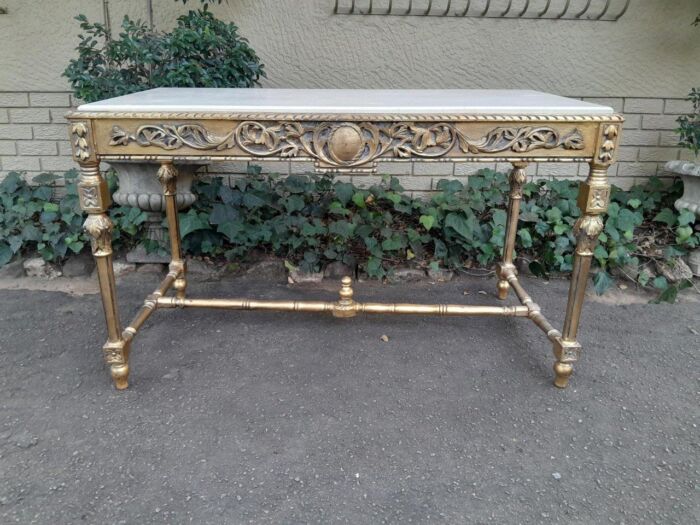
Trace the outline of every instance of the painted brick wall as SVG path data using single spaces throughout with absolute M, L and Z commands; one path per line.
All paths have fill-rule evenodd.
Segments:
M 62 172 L 76 166 L 70 158 L 70 148 L 64 114 L 77 103 L 70 94 L 65 92 L 0 92 L 0 178 L 13 170 L 26 171 L 28 179 L 42 172 Z M 609 173 L 613 183 L 623 187 L 628 187 L 650 176 L 671 177 L 662 169 L 667 160 L 690 158 L 687 151 L 677 148 L 676 119 L 679 115 L 690 111 L 690 103 L 682 99 L 669 98 L 576 97 L 587 101 L 608 105 L 623 113 L 626 119 L 617 161 Z M 421 193 L 434 191 L 438 180 L 446 178 L 463 178 L 483 167 L 489 167 L 505 171 L 509 169 L 508 165 L 489 163 L 400 163 L 380 162 L 378 173 L 396 175 L 408 192 Z M 587 165 L 551 163 L 529 166 L 529 174 L 534 178 L 571 178 L 586 175 Z M 270 161 L 259 164 L 266 173 L 302 173 L 313 170 L 312 162 Z M 215 163 L 206 168 L 208 175 L 238 178 L 248 170 L 245 162 Z M 381 177 L 359 174 L 342 176 L 346 180 L 350 180 L 359 185 L 370 185 Z

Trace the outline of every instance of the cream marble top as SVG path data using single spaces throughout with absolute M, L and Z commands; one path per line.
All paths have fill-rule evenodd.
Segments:
M 78 111 L 97 112 L 193 112 L 258 113 L 335 114 L 440 114 L 602 116 L 615 114 L 612 108 L 546 93 L 528 90 L 437 89 L 415 90 L 308 89 L 232 88 L 158 88 L 79 106 Z

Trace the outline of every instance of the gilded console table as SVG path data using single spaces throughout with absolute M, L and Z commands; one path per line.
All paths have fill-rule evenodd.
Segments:
M 603 227 L 602 215 L 607 210 L 610 192 L 606 171 L 614 159 L 623 119 L 610 108 L 533 91 L 505 90 L 323 90 L 160 88 L 81 106 L 68 115 L 73 155 L 81 170 L 79 194 L 97 266 L 108 335 L 103 351 L 117 389 L 127 388 L 131 341 L 154 310 L 173 308 L 209 308 L 330 313 L 342 319 L 364 313 L 470 316 L 513 316 L 531 319 L 554 345 L 555 386 L 566 388 L 581 349 L 577 333 L 594 246 Z M 314 160 L 317 172 L 376 172 L 378 160 L 402 162 L 512 162 L 506 235 L 502 261 L 497 265 L 498 297 L 504 300 L 511 288 L 521 305 L 505 306 L 358 303 L 354 300 L 350 277 L 343 278 L 338 301 L 273 301 L 249 299 L 199 299 L 186 296 L 186 265 L 181 251 L 176 202 L 177 162 L 194 160 L 207 162 L 268 159 Z M 575 226 L 576 247 L 563 331 L 555 329 L 520 284 L 512 261 L 526 166 L 533 162 L 586 162 L 590 166 L 588 178 L 580 184 L 578 204 L 582 213 Z M 116 304 L 111 242 L 112 224 L 106 212 L 111 203 L 107 185 L 99 170 L 100 160 L 148 160 L 160 165 L 157 175 L 163 187 L 172 253 L 168 274 L 146 301 L 128 326 L 123 329 Z

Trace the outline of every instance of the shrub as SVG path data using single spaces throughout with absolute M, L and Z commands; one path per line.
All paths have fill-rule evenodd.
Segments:
M 19 172 L 10 172 L 0 184 L 0 267 L 10 261 L 15 254 L 38 252 L 46 261 L 59 262 L 72 253 L 78 253 L 89 244 L 89 239 L 83 231 L 83 214 L 79 208 L 76 181 L 78 175 L 76 170 L 69 170 L 63 177 L 65 181 L 65 195 L 57 200 L 52 200 L 54 185 L 61 177 L 53 174 L 45 173 L 35 177 L 31 186 Z M 146 219 L 146 214 L 135 208 L 117 207 L 110 210 L 110 215 L 115 224 L 113 235 L 115 249 L 128 245 L 133 238 L 142 234 L 139 227 Z M 112 191 L 116 190 L 115 178 L 110 177 Z
M 83 14 L 76 17 L 85 35 L 79 35 L 78 58 L 71 60 L 63 75 L 68 78 L 76 96 L 87 102 L 123 95 L 156 87 L 254 87 L 265 74 L 263 65 L 245 38 L 240 37 L 236 25 L 218 20 L 204 5 L 203 9 L 192 11 L 178 18 L 176 26 L 171 33 L 156 32 L 145 23 L 131 20 L 127 15 L 123 20 L 119 38 L 110 38 L 104 25 L 99 23 L 90 23 Z
M 255 248 L 276 254 L 303 271 L 313 272 L 334 261 L 356 264 L 372 278 L 382 278 L 391 274 L 397 266 L 411 265 L 422 268 L 448 267 L 458 270 L 475 266 L 488 267 L 500 257 L 505 233 L 507 175 L 486 169 L 468 178 L 466 185 L 456 180 L 441 180 L 429 201 L 407 196 L 396 178 L 385 177 L 381 183 L 365 189 L 321 175 L 263 176 L 258 168 L 228 187 L 218 178 L 197 181 L 192 188 L 199 198 L 191 209 L 179 215 L 184 250 L 189 254 L 236 261 L 244 259 Z M 680 181 L 667 186 L 656 178 L 626 191 L 613 187 L 610 207 L 594 258 L 598 268 L 594 281 L 597 293 L 603 293 L 613 282 L 610 270 L 649 266 L 655 261 L 675 258 L 700 244 L 700 232 L 693 232 L 694 215 L 686 210 L 678 213 L 671 206 L 682 190 Z M 66 195 L 57 202 L 51 202 L 53 175 L 43 174 L 33 180 L 40 185 L 30 187 L 18 173 L 11 173 L 0 185 L 0 267 L 16 253 L 37 251 L 48 261 L 59 261 L 72 252 L 78 252 L 90 241 L 82 232 L 75 182 L 76 171 L 66 173 Z M 530 268 L 536 275 L 571 271 L 575 241 L 572 229 L 580 213 L 576 205 L 578 183 L 571 181 L 539 181 L 525 184 L 517 238 L 517 255 L 530 262 Z M 109 210 L 114 224 L 114 249 L 125 248 L 145 237 L 141 227 L 147 215 L 134 207 L 115 207 Z M 673 300 L 680 286 L 670 286 L 662 276 L 652 280 L 653 272 L 640 271 L 638 284 L 658 288 L 667 300 Z M 116 190 L 116 179 L 108 176 L 111 191 Z
M 396 266 L 408 263 L 421 267 L 445 266 L 458 269 L 475 265 L 490 266 L 501 254 L 506 225 L 505 198 L 508 192 L 507 176 L 488 169 L 468 178 L 466 186 L 455 180 L 440 180 L 435 194 L 428 201 L 408 197 L 396 178 L 385 178 L 382 183 L 365 189 L 327 177 L 313 175 L 261 176 L 255 169 L 247 178 L 238 180 L 233 187 L 225 186 L 218 177 L 209 182 L 199 181 L 194 187 L 200 198 L 192 209 L 181 215 L 185 248 L 191 253 L 235 260 L 245 256 L 251 249 L 263 247 L 307 271 L 316 271 L 331 261 L 357 262 L 370 277 L 381 278 L 391 273 Z M 595 276 L 596 291 L 601 294 L 614 282 L 608 271 L 630 265 L 639 266 L 684 254 L 686 249 L 700 245 L 700 233 L 694 233 L 692 227 L 694 216 L 688 211 L 675 212 L 671 205 L 680 194 L 681 182 L 666 186 L 656 177 L 626 192 L 613 187 L 611 207 L 594 257 L 600 270 Z M 541 181 L 525 184 L 518 234 L 518 255 L 532 261 L 530 267 L 535 274 L 544 275 L 550 271 L 569 272 L 572 267 L 575 239 L 571 230 L 580 213 L 576 205 L 578 183 L 572 181 Z M 648 286 L 651 273 L 640 272 L 640 285 Z M 662 279 L 652 283 L 661 290 L 669 286 Z
M 687 115 L 680 116 L 677 120 L 679 127 L 676 131 L 679 133 L 679 146 L 689 149 L 697 156 L 700 151 L 700 88 L 693 88 L 689 94 L 687 100 L 691 101 L 693 108 L 693 112 Z

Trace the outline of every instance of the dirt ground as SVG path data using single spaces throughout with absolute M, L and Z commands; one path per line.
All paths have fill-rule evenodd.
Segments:
M 102 361 L 103 317 L 95 282 L 75 280 L 56 292 L 58 282 L 36 290 L 0 288 L 0 523 L 198 523 L 636 523 L 700 523 L 698 464 L 698 355 L 700 351 L 700 304 L 690 295 L 677 305 L 649 305 L 648 298 L 628 291 L 586 303 L 580 336 L 584 351 L 567 391 L 551 386 L 553 358 L 545 337 L 528 320 L 491 318 L 359 317 L 345 320 L 319 315 L 192 310 L 157 311 L 134 341 L 130 389 L 115 392 Z M 469 277 L 442 284 L 356 285 L 356 300 L 497 304 L 494 281 Z M 296 286 L 238 278 L 214 282 L 194 282 L 188 290 L 193 295 L 335 300 L 338 285 Z M 568 282 L 524 279 L 526 287 L 557 327 L 562 324 Z M 138 273 L 120 279 L 119 290 L 123 318 L 129 319 L 158 278 Z

